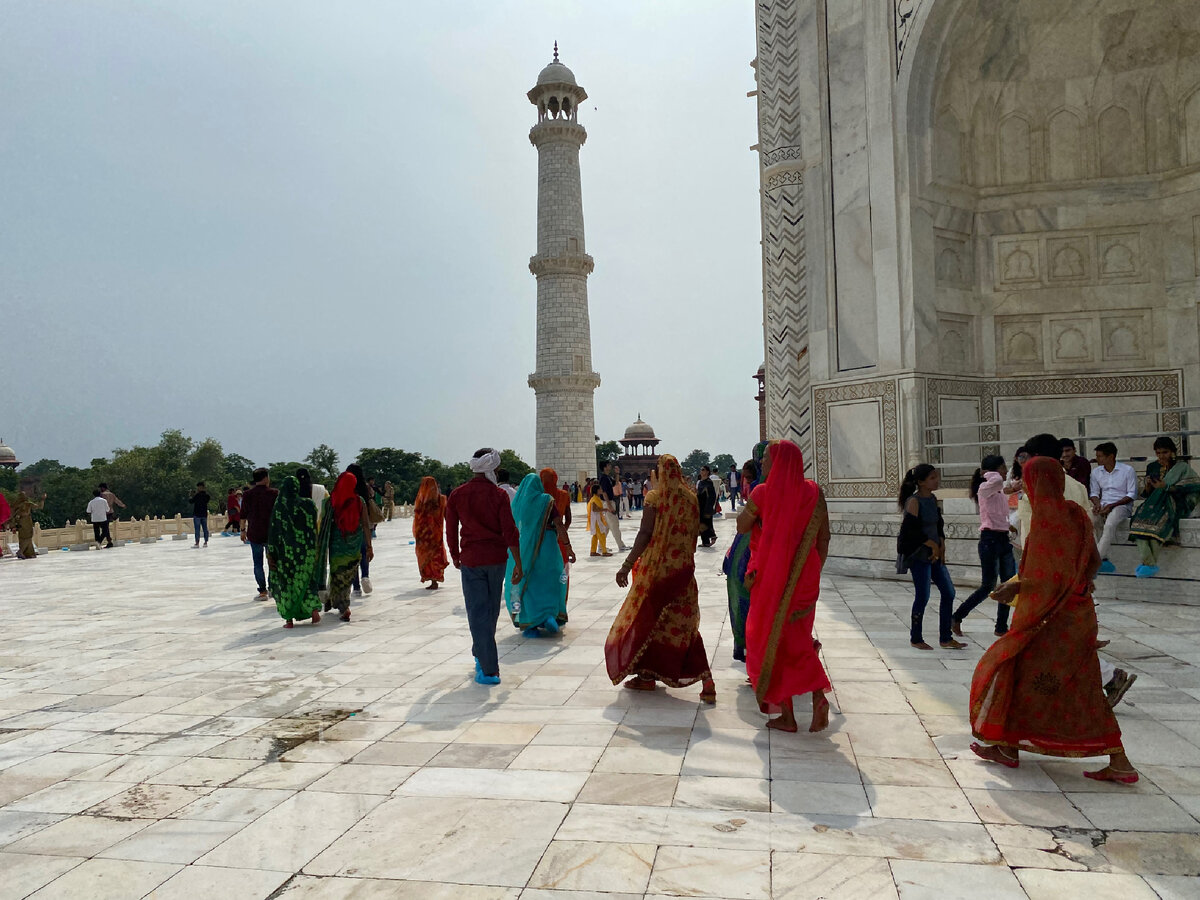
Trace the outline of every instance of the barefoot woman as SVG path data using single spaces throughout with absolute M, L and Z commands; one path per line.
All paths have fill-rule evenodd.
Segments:
M 682 687 L 703 681 L 701 701 L 715 703 L 715 689 L 699 627 L 699 609 L 694 557 L 700 526 L 697 496 L 685 483 L 677 458 L 664 454 L 659 463 L 657 487 L 645 497 L 641 527 L 631 552 L 615 577 L 619 587 L 627 587 L 633 572 L 633 585 L 611 629 L 605 644 L 606 669 L 614 685 L 631 676 L 624 686 L 632 690 L 654 691 L 657 680 L 670 687 Z
M 321 602 L 318 595 L 319 569 L 317 510 L 312 500 L 300 495 L 300 481 L 294 476 L 287 476 L 272 508 L 266 552 L 269 565 L 271 593 L 275 599 L 278 612 L 285 621 L 284 628 L 293 628 L 295 619 L 311 619 L 313 624 L 319 623 Z
M 1009 631 L 990 646 L 977 665 L 971 685 L 970 714 L 973 734 L 983 743 L 972 743 L 971 750 L 984 759 L 1016 769 L 1020 750 L 1056 757 L 1110 756 L 1110 764 L 1101 770 L 1083 773 L 1090 779 L 1131 784 L 1139 779 L 1124 752 L 1119 727 L 1104 693 L 1097 656 L 1097 620 L 1091 593 L 1100 562 L 1087 513 L 1064 497 L 1064 472 L 1058 459 L 1036 456 L 1023 467 L 1023 483 L 1032 508 L 1031 526 L 1025 540 L 1018 578 L 1007 583 L 992 596 L 1005 600 L 1020 592 Z
M 437 590 L 441 582 L 445 580 L 445 571 L 449 563 L 446 554 L 444 542 L 444 522 L 447 499 L 441 493 L 436 479 L 426 475 L 422 480 L 414 503 L 413 532 L 421 582 L 430 581 L 427 590 Z
M 830 534 L 824 496 L 817 484 L 805 478 L 800 449 L 791 441 L 780 441 L 769 446 L 769 479 L 755 487 L 738 517 L 738 531 L 746 534 L 761 522 L 761 532 L 749 561 L 746 581 L 750 584 L 751 602 L 746 626 L 747 670 L 761 706 L 778 705 L 783 714 L 767 723 L 767 727 L 790 732 L 797 730 L 792 697 L 812 693 L 813 714 L 809 732 L 818 732 L 828 726 L 829 705 L 824 692 L 832 688 L 818 656 L 813 637 L 816 604 L 819 594 L 821 569 L 828 552 Z

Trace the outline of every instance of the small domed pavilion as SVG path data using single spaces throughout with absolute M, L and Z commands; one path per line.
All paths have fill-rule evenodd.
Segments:
M 14 450 L 4 444 L 3 438 L 0 438 L 0 467 L 10 468 L 15 470 L 20 464 Z
M 656 448 L 659 442 L 652 427 L 643 421 L 639 413 L 637 420 L 625 430 L 624 438 L 619 442 L 624 448 L 624 455 L 617 461 L 622 473 L 641 479 L 647 478 L 650 472 L 658 467 L 659 455 Z

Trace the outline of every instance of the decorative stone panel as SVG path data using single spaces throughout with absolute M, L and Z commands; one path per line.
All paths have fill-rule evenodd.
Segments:
M 973 317 L 943 313 L 939 313 L 937 342 L 940 365 L 944 371 L 971 372 L 975 366 L 975 326 Z
M 830 498 L 872 498 L 897 495 L 901 478 L 897 388 L 893 380 L 844 384 L 815 388 L 813 392 L 814 442 L 816 449 L 816 478 Z M 852 440 L 862 446 L 854 451 L 858 460 L 857 471 L 840 470 L 835 474 L 831 461 L 834 455 L 849 453 L 847 427 L 853 430 Z M 877 457 L 874 472 L 868 471 Z

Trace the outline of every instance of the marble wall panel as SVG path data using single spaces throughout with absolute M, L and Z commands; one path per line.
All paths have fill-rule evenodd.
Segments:
M 1050 346 L 1049 362 L 1052 366 L 1065 367 L 1089 366 L 1095 363 L 1097 358 L 1096 324 L 1092 317 L 1084 316 L 1068 316 L 1066 317 L 1047 317 L 1050 336 Z
M 938 317 L 938 356 L 942 369 L 946 371 L 971 372 L 976 366 L 974 317 L 941 313 Z
M 936 249 L 935 274 L 937 284 L 953 288 L 970 289 L 974 284 L 974 269 L 971 243 L 968 237 L 941 232 L 935 232 Z
M 863 479 L 882 480 L 884 472 L 884 453 L 882 439 L 882 404 L 879 398 L 832 403 L 828 407 L 830 476 L 833 481 L 841 481 Z
M 820 386 L 813 389 L 814 443 L 816 450 L 815 479 L 824 486 L 829 498 L 870 498 L 896 496 L 901 481 L 899 409 L 897 383 L 891 379 L 882 380 Z M 836 479 L 833 467 L 834 457 L 840 457 Z M 875 447 L 879 448 L 877 456 L 880 465 L 875 466 Z
M 1040 317 L 1018 316 L 997 316 L 995 320 L 996 352 L 997 371 L 1025 370 L 1042 368 L 1045 358 L 1042 321 Z

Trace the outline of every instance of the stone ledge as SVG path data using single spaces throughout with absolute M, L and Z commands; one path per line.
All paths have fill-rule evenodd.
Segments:
M 590 275 L 594 269 L 594 259 L 586 253 L 577 253 L 565 252 L 553 255 L 545 254 L 532 255 L 528 266 L 531 273 L 536 276 L 547 274 L 557 274 Z

